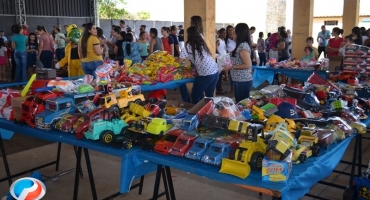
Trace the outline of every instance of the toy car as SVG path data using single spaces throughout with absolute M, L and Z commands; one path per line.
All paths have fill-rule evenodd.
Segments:
M 60 120 L 55 123 L 53 128 L 57 130 L 61 130 L 62 125 L 68 118 L 72 117 L 72 115 L 68 113 L 68 114 L 63 115 L 60 119 Z
M 201 137 L 196 139 L 193 145 L 188 151 L 185 155 L 185 157 L 195 160 L 196 160 L 200 161 L 201 159 L 215 139 L 213 138 L 205 138 Z
M 161 154 L 168 154 L 170 149 L 172 148 L 175 143 L 177 139 L 184 131 L 180 129 L 176 129 L 168 132 L 158 141 L 156 142 L 154 147 L 154 151 Z
M 134 95 L 132 93 L 132 88 L 130 87 L 126 89 L 122 89 L 119 93 L 120 97 L 118 98 L 117 99 L 115 94 L 111 94 L 101 97 L 100 102 L 101 107 L 108 108 L 113 107 L 111 106 L 116 106 L 119 108 L 123 108 L 129 106 L 130 103 L 136 103 L 140 105 L 142 102 L 143 101 L 145 100 L 143 95 L 142 94 Z
M 186 134 L 184 133 L 178 137 L 176 141 L 172 147 L 169 152 L 169 154 L 179 156 L 184 156 L 186 152 L 190 149 L 194 142 L 197 137 L 197 135 Z
M 146 107 L 146 110 L 150 111 L 151 115 L 150 113 L 149 117 L 157 117 L 161 118 L 165 113 L 166 112 L 165 107 L 167 103 L 167 100 L 164 100 L 156 98 L 152 98 L 147 100 L 144 102 L 146 104 L 145 109 Z
M 142 134 L 129 131 L 125 131 L 125 132 L 119 135 L 117 135 L 112 145 L 117 148 L 131 149 L 134 145 L 138 144 L 138 143 L 141 138 L 145 138 L 146 136 Z
M 147 127 L 146 132 L 150 134 L 163 136 L 164 133 L 172 127 L 172 124 L 167 124 L 166 120 L 161 118 L 153 118 L 150 123 L 149 123 Z
M 289 97 L 298 99 L 297 100 L 297 105 L 305 109 L 313 111 L 317 110 L 320 105 L 320 103 L 319 101 L 313 92 L 306 92 L 293 88 L 291 88 L 286 86 L 283 88 L 283 92 Z
M 237 142 L 233 142 L 231 143 L 229 142 L 217 141 L 213 143 L 212 143 L 210 147 L 208 149 L 205 154 L 201 159 L 201 162 L 217 166 L 220 166 L 223 158 L 227 158 L 232 150 L 236 148 L 237 148 L 238 145 Z
M 351 122 L 349 125 L 351 126 L 353 131 L 355 132 L 353 133 L 361 134 L 365 134 L 367 131 L 366 125 L 364 123 L 358 122 Z
M 87 117 L 85 116 L 70 116 L 61 126 L 61 131 L 73 134 L 75 130 L 79 125 L 85 121 Z
M 202 126 L 217 128 L 226 129 L 228 128 L 229 120 L 231 119 L 217 116 L 215 116 L 212 114 L 204 114 L 202 122 L 201 121 Z
M 183 122 L 183 126 L 182 124 L 181 129 L 188 131 L 191 131 L 197 129 L 197 128 L 199 124 L 199 120 L 197 115 L 195 114 L 189 114 L 184 118 Z
M 146 133 L 147 127 L 151 120 L 152 119 L 146 118 L 144 118 L 138 121 L 135 121 L 131 123 L 129 128 L 127 129 L 133 132 L 144 134 Z
M 93 122 L 99 119 L 103 118 L 103 112 L 105 109 L 103 108 L 99 108 L 95 110 L 86 114 L 86 118 L 88 118 L 85 120 L 80 124 L 73 127 L 75 135 L 77 139 L 81 139 L 84 137 L 84 133 L 89 129 L 89 125 Z
M 318 138 L 318 145 L 323 148 L 327 150 L 329 146 L 333 141 L 334 139 L 334 134 L 335 134 L 334 130 L 328 129 L 318 129 L 315 134 Z

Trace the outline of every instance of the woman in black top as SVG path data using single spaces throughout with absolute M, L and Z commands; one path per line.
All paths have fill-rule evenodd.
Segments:
M 352 30 L 353 40 L 354 38 L 353 42 L 358 45 L 363 45 L 362 37 L 361 33 L 361 29 L 358 27 L 354 27 Z
M 116 42 L 114 50 L 115 56 L 116 54 L 116 59 L 114 60 L 119 61 L 119 65 L 123 65 L 124 63 L 123 64 L 124 57 L 123 52 L 122 45 L 125 40 L 126 31 L 125 33 L 125 31 L 121 31 L 119 34 L 119 38 Z

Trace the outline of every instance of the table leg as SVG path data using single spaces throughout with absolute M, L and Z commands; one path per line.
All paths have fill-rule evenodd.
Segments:
M 88 149 L 84 148 L 84 153 L 86 161 L 87 168 L 89 177 L 90 183 L 93 199 L 96 200 L 98 199 L 97 196 L 94 180 L 91 164 L 89 156 Z
M 83 178 L 83 173 L 82 168 L 80 165 L 78 169 L 75 169 L 81 171 L 79 173 L 81 178 Z M 78 147 L 74 146 L 73 145 L 75 153 L 77 159 L 77 148 Z
M 140 181 L 139 187 L 139 191 L 138 194 L 141 195 L 142 193 L 143 186 L 144 180 L 144 176 L 141 176 Z
M 76 170 L 75 176 L 74 191 L 73 196 L 73 200 L 77 200 L 78 199 L 78 195 L 79 179 L 79 170 Z M 81 159 L 82 147 L 78 147 L 77 149 L 76 158 L 77 156 L 76 169 L 78 169 L 81 165 Z
M 7 159 L 6 153 L 4 147 L 2 137 L 0 132 L 0 147 L 1 155 L 2 155 L 5 168 L 6 172 L 6 176 L 8 180 L 9 185 L 10 187 L 12 183 L 12 179 L 11 177 L 9 165 Z
M 176 200 L 174 188 L 172 178 L 170 167 L 166 166 L 165 165 L 166 174 L 168 182 L 169 188 L 171 199 L 172 200 Z
M 362 134 L 360 134 L 358 135 L 359 139 L 359 142 L 358 140 L 359 150 L 358 148 L 359 153 L 358 160 L 359 158 L 358 163 L 358 177 L 361 177 L 362 171 Z
M 347 194 L 346 197 L 342 197 L 345 199 L 350 199 L 352 195 L 351 196 L 352 190 L 352 185 L 354 184 L 352 184 L 355 173 L 355 169 L 357 164 L 356 165 L 357 156 L 358 144 L 360 139 L 360 135 L 358 134 L 356 137 L 355 145 L 354 150 L 352 164 L 351 168 L 351 172 L 348 191 L 346 194 Z
M 162 174 L 163 182 L 165 190 L 166 199 L 169 200 L 170 200 L 169 193 L 168 189 L 167 189 L 168 187 L 167 182 L 166 173 L 164 168 L 162 168 L 162 172 L 161 170 Z
M 56 167 L 56 171 L 59 171 L 60 155 L 61 151 L 61 142 L 58 142 L 57 154 Z
M 155 182 L 153 194 L 152 200 L 157 200 L 158 198 L 159 187 L 160 183 L 161 175 L 162 165 L 158 165 L 157 170 Z

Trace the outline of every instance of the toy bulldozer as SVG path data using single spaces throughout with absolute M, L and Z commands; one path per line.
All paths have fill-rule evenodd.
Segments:
M 259 124 L 251 124 L 248 128 L 245 136 L 245 140 L 240 143 L 239 147 L 235 151 L 230 153 L 229 159 L 225 158 L 222 159 L 222 163 L 220 172 L 236 176 L 244 179 L 250 174 L 251 170 L 256 171 L 262 169 L 262 161 L 264 156 L 266 152 L 266 146 L 267 146 L 264 142 L 264 138 L 263 125 Z M 257 135 L 261 133 L 261 136 Z

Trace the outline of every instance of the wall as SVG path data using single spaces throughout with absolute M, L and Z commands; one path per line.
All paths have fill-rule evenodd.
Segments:
M 286 0 L 268 0 L 267 3 L 266 15 L 265 30 L 267 33 L 270 32 L 272 33 L 277 32 L 279 26 L 286 26 L 286 12 L 287 14 L 286 5 Z M 292 27 L 287 27 L 288 30 Z

